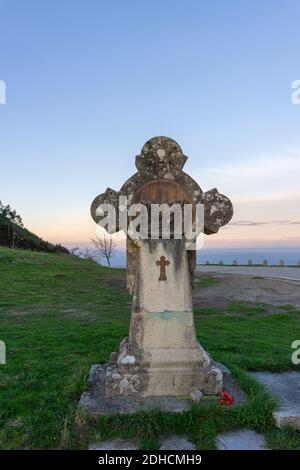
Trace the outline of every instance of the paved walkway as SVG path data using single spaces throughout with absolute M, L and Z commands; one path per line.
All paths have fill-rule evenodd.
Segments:
M 279 407 L 273 414 L 277 427 L 282 428 L 285 426 L 290 426 L 299 431 L 300 431 L 300 399 L 299 395 L 300 385 L 300 372 L 296 371 L 291 371 L 280 373 L 262 372 L 252 372 L 250 376 L 253 376 L 263 384 L 276 399 L 278 401 Z
M 203 266 L 197 265 L 197 272 L 214 273 L 224 273 L 243 275 L 255 276 L 259 276 L 269 278 L 274 278 L 292 280 L 300 281 L 300 268 L 296 267 L 263 267 L 231 266 Z

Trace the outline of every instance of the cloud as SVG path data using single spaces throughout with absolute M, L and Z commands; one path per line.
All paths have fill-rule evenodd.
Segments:
M 253 226 L 265 225 L 271 223 L 273 222 L 266 222 L 244 221 L 236 221 L 229 224 L 232 226 L 244 226 L 246 227 Z
M 296 236 L 294 237 L 285 237 L 281 239 L 283 240 L 298 241 L 300 242 L 300 236 Z
M 299 212 L 300 202 L 300 149 L 293 149 L 280 154 L 269 154 L 259 155 L 242 160 L 226 162 L 222 162 L 217 166 L 208 166 L 204 168 L 194 169 L 193 175 L 204 191 L 208 190 L 213 187 L 217 187 L 219 191 L 230 198 L 234 207 L 234 215 L 232 221 L 220 230 L 219 237 L 229 240 L 235 240 L 241 238 L 248 238 L 250 243 L 260 239 L 269 240 L 278 240 L 288 236 L 299 236 L 300 230 Z M 286 245 L 292 243 L 291 239 L 286 239 Z
M 247 227 L 252 226 L 271 225 L 300 225 L 300 221 L 280 221 L 282 220 L 274 221 L 251 221 L 247 220 L 243 221 L 239 220 L 241 221 L 235 221 L 230 223 L 231 226 Z
M 226 163 L 217 167 L 208 167 L 201 169 L 195 169 L 196 179 L 205 186 L 204 191 L 216 186 L 220 192 L 224 192 L 236 200 L 241 201 L 268 200 L 297 199 L 299 204 L 300 198 L 300 187 L 299 183 L 300 175 L 300 149 L 288 151 L 284 154 L 270 154 L 260 155 L 244 161 L 237 161 L 233 163 Z

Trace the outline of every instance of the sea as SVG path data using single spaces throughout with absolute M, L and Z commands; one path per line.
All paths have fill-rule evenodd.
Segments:
M 300 260 L 300 249 L 245 249 L 241 250 L 237 249 L 204 249 L 197 251 L 197 264 L 205 264 L 208 260 L 210 264 L 217 264 L 221 261 L 225 264 L 231 264 L 235 259 L 239 265 L 249 264 L 247 263 L 250 258 L 254 264 L 262 264 L 263 260 L 267 260 L 269 265 L 278 265 L 279 260 L 283 260 L 285 265 L 296 265 Z M 119 250 L 112 259 L 112 267 L 126 267 L 126 252 Z

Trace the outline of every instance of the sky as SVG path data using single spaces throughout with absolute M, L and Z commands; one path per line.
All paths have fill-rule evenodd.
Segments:
M 233 201 L 235 212 L 231 223 L 217 234 L 206 238 L 205 247 L 263 247 L 300 248 L 300 106 L 292 102 L 292 81 L 300 79 L 300 2 L 291 0 L 214 0 L 158 0 L 147 1 L 123 0 L 55 0 L 44 2 L 33 0 L 0 0 L 0 79 L 6 83 L 6 105 L 0 105 L 0 200 L 13 206 L 23 218 L 26 227 L 49 241 L 70 245 L 85 244 L 95 235 L 95 224 L 90 218 L 89 207 L 92 200 L 109 186 L 117 190 L 135 172 L 134 159 L 148 139 L 157 135 L 166 135 L 176 140 L 189 158 L 184 168 L 199 184 L 204 191 L 216 187 Z

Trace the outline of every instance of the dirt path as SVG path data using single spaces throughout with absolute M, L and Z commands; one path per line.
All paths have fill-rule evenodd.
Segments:
M 196 287 L 193 292 L 194 307 L 225 307 L 230 303 L 237 300 L 242 301 L 264 303 L 276 306 L 292 305 L 297 308 L 300 308 L 300 282 L 256 277 L 252 277 L 234 274 L 228 274 L 198 273 L 197 277 L 200 281 L 200 287 Z M 201 279 L 204 279 L 213 284 L 207 286 L 201 287 Z

